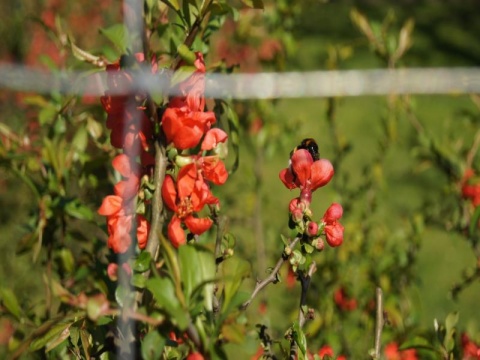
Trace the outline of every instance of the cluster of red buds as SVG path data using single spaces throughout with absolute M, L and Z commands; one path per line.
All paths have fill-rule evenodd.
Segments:
M 480 180 L 476 177 L 473 169 L 469 169 L 465 171 L 464 176 L 462 180 L 461 187 L 462 196 L 467 199 L 470 199 L 474 207 L 480 206 Z
M 312 212 L 310 208 L 313 192 L 319 188 L 325 186 L 330 181 L 334 174 L 334 170 L 330 161 L 326 159 L 321 159 L 318 152 L 318 146 L 313 139 L 305 139 L 291 154 L 289 167 L 282 170 L 279 175 L 280 179 L 288 189 L 300 188 L 300 196 L 291 200 L 289 207 L 290 217 L 292 225 L 297 229 L 302 236 L 302 240 L 307 242 L 321 252 L 324 247 L 322 236 L 325 236 L 327 242 L 331 247 L 336 247 L 342 244 L 344 228 L 339 221 L 343 213 L 342 205 L 335 203 L 331 204 L 320 221 L 314 221 Z

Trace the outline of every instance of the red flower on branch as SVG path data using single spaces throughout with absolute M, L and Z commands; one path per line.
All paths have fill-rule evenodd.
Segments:
M 343 287 L 339 287 L 334 293 L 334 301 L 335 303 L 341 310 L 346 311 L 351 311 L 356 309 L 357 307 L 357 300 L 354 298 L 349 298 L 346 293 L 345 289 Z
M 107 227 L 109 235 L 108 242 L 108 246 L 116 253 L 123 253 L 127 251 L 132 242 L 131 233 L 134 220 L 136 220 L 138 246 L 143 249 L 146 245 L 146 241 L 148 234 L 149 225 L 143 215 L 135 215 L 135 199 L 139 188 L 140 168 L 139 164 L 133 161 L 125 154 L 120 154 L 114 158 L 112 162 L 114 169 L 122 175 L 122 180 L 114 186 L 114 191 L 115 195 L 110 195 L 104 198 L 102 204 L 98 210 L 99 214 L 107 217 Z
M 204 112 L 205 106 L 204 92 L 205 88 L 205 78 L 204 80 L 205 67 L 202 53 L 196 52 L 197 59 L 194 63 L 196 71 L 186 80 L 177 85 L 177 90 L 183 96 L 173 97 L 162 118 L 162 127 L 166 136 L 168 143 L 173 143 L 176 148 L 182 150 L 192 148 L 198 145 L 202 137 L 211 127 L 216 121 L 214 113 L 210 111 Z
M 415 349 L 399 350 L 399 345 L 395 342 L 391 342 L 385 346 L 385 358 L 388 360 L 418 360 Z
M 333 359 L 334 357 L 334 352 L 331 346 L 327 345 L 326 345 L 321 348 L 320 348 L 318 352 L 318 357 L 319 355 L 320 359 L 324 359 L 325 356 L 327 356 Z M 340 356 L 336 357 L 336 360 L 346 360 L 346 357 L 343 355 L 338 355 Z
M 461 190 L 462 194 L 463 197 L 472 201 L 472 204 L 476 207 L 480 205 L 480 182 L 476 182 L 475 184 L 470 184 L 469 181 L 475 175 L 473 170 L 472 169 L 468 169 L 465 173 L 462 182 L 462 186 Z
M 311 201 L 311 193 L 320 187 L 324 186 L 330 181 L 334 174 L 334 170 L 332 164 L 326 159 L 321 159 L 314 161 L 311 154 L 305 149 L 296 150 L 291 157 L 291 166 L 282 170 L 279 175 L 280 179 L 288 189 L 301 188 L 301 194 L 300 199 L 309 204 Z
M 106 124 L 107 128 L 111 130 L 110 138 L 112 146 L 119 149 L 123 149 L 125 153 L 135 156 L 148 151 L 149 147 L 148 142 L 153 134 L 153 128 L 151 123 L 145 114 L 144 109 L 141 105 L 142 99 L 137 99 L 134 94 L 127 94 L 133 83 L 132 74 L 121 68 L 119 61 L 115 63 L 107 65 L 107 84 L 109 91 L 105 91 L 105 96 L 101 96 L 101 102 L 108 115 Z M 143 62 L 143 54 L 135 54 L 137 62 Z M 155 71 L 154 67 L 151 72 Z
M 162 186 L 162 196 L 168 208 L 175 212 L 168 226 L 168 236 L 173 245 L 177 247 L 186 243 L 186 236 L 182 225 L 183 223 L 192 234 L 199 235 L 208 230 L 214 222 L 209 218 L 199 218 L 192 215 L 202 210 L 205 205 L 212 205 L 218 203 L 218 199 L 214 197 L 200 172 L 197 169 L 196 164 L 192 163 L 181 168 L 178 175 L 176 184 L 171 175 L 167 175 Z
M 342 244 L 343 240 L 344 227 L 337 221 L 343 216 L 343 209 L 341 205 L 337 203 L 332 203 L 325 213 L 322 220 L 325 223 L 324 230 L 326 236 L 326 240 L 329 245 L 333 247 L 336 247 Z
M 480 358 L 480 347 L 476 343 L 472 341 L 466 333 L 461 334 L 461 339 L 463 354 L 462 360 L 479 360 Z

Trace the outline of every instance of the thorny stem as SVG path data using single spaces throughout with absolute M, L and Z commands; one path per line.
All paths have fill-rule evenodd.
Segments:
M 376 319 L 375 338 L 374 359 L 380 359 L 381 341 L 381 337 L 384 324 L 383 301 L 383 292 L 381 288 L 377 286 L 376 291 Z
M 253 292 L 249 299 L 241 305 L 241 309 L 244 310 L 248 307 L 253 300 L 258 294 L 262 290 L 271 283 L 275 283 L 278 282 L 278 274 L 283 264 L 287 261 L 289 257 L 286 253 L 286 251 L 284 251 L 281 257 L 277 262 L 275 266 L 269 276 L 263 280 L 257 283 Z M 285 250 L 289 249 L 291 251 L 296 245 L 300 239 L 299 237 L 296 237 Z

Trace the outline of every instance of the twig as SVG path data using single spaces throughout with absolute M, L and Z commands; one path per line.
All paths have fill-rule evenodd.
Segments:
M 375 340 L 374 359 L 380 359 L 381 341 L 381 337 L 384 324 L 383 303 L 383 293 L 381 288 L 377 286 L 376 291 L 376 319 Z
M 298 320 L 300 329 L 304 326 L 305 322 L 307 319 L 304 312 L 305 307 L 307 304 L 307 294 L 311 283 L 311 279 L 317 268 L 315 262 L 312 262 L 310 265 L 306 275 L 299 274 L 299 279 L 301 283 L 301 295 L 299 311 Z
M 272 271 L 269 276 L 262 281 L 258 282 L 257 283 L 254 290 L 252 294 L 248 300 L 242 304 L 241 309 L 244 310 L 246 309 L 261 290 L 271 283 L 275 283 L 278 282 L 278 273 L 284 263 L 288 260 L 287 250 L 288 248 L 290 252 L 294 248 L 300 239 L 299 237 L 296 237 L 285 250 Z
M 475 136 L 475 138 L 472 146 L 467 155 L 466 161 L 466 165 L 467 169 L 472 167 L 472 163 L 480 145 L 480 130 L 478 130 Z

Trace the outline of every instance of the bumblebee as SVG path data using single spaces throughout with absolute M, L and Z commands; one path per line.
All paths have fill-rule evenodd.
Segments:
M 292 156 L 294 152 L 298 150 L 303 149 L 307 150 L 309 152 L 313 159 L 313 161 L 317 161 L 320 159 L 320 155 L 317 143 L 316 142 L 313 138 L 305 138 L 300 144 L 294 148 L 290 155 L 290 157 Z

